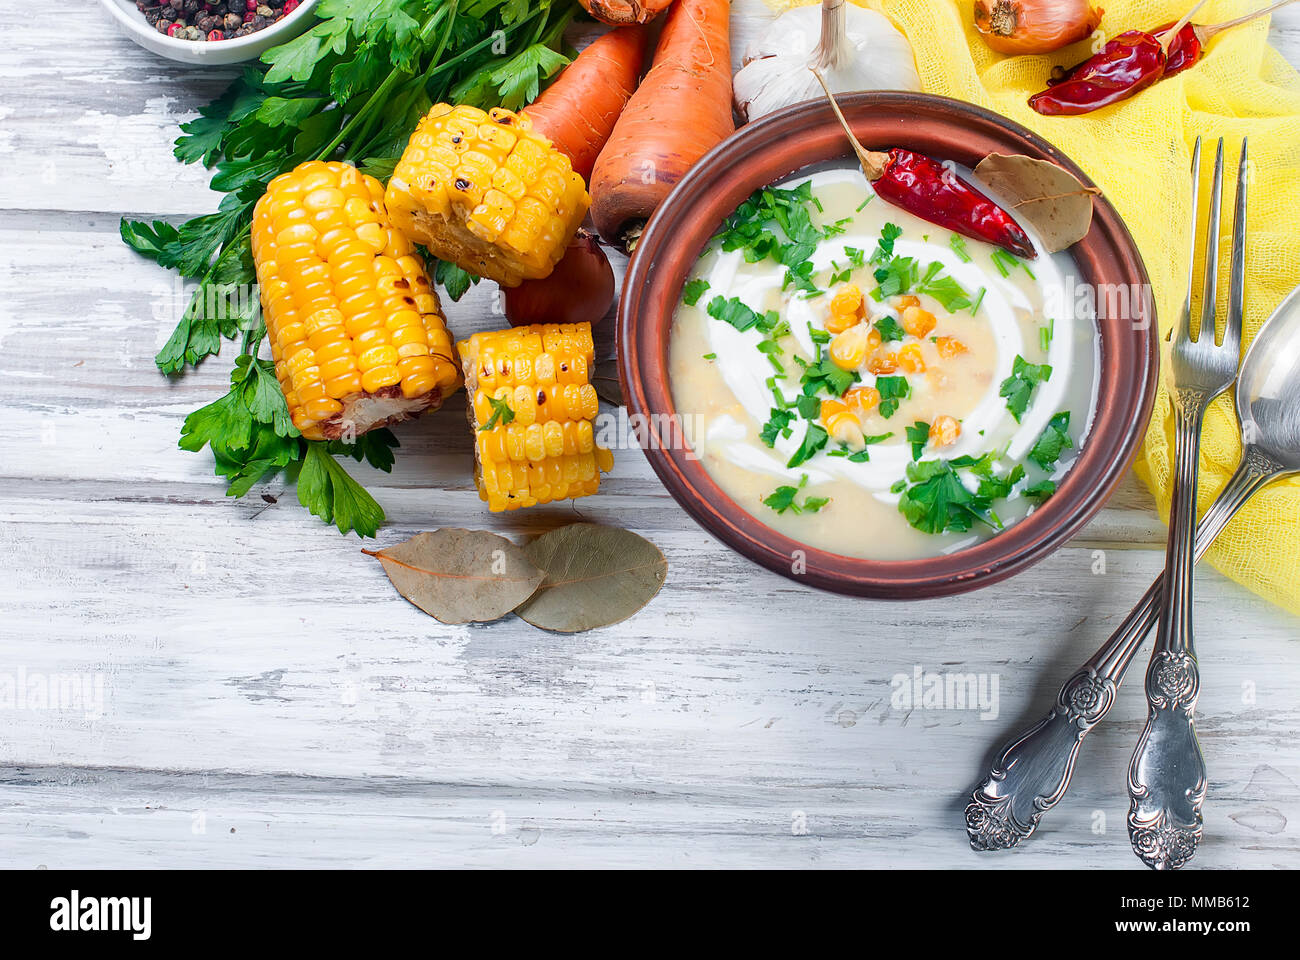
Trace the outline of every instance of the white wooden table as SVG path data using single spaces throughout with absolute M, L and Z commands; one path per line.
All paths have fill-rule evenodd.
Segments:
M 11 698 L 0 714 L 0 867 L 753 866 L 1135 867 L 1124 832 L 1126 765 L 1144 715 L 1140 684 L 1127 684 L 1110 719 L 1088 740 L 1068 799 L 1021 851 L 988 858 L 968 851 L 960 812 L 994 745 L 1045 709 L 1065 675 L 1116 625 L 1162 566 L 1164 532 L 1145 491 L 1131 479 L 1080 537 L 1024 575 L 964 598 L 904 604 L 857 601 L 815 592 L 756 568 L 704 534 L 665 493 L 638 452 L 625 450 L 599 496 L 580 504 L 585 518 L 634 528 L 663 548 L 671 567 L 663 593 L 634 620 L 580 637 L 544 634 L 513 618 L 491 625 L 445 628 L 402 601 L 359 545 L 308 516 L 278 482 L 239 501 L 226 499 L 208 457 L 175 449 L 183 414 L 224 393 L 228 359 L 169 383 L 151 364 L 180 307 L 166 275 L 118 241 L 118 216 L 183 218 L 215 208 L 203 171 L 172 160 L 176 126 L 223 88 L 233 71 L 188 69 L 154 58 L 117 34 L 99 5 L 85 2 L 36 21 L 10 3 L 0 8 L 0 573 L 0 679 L 40 686 L 85 676 L 102 691 L 102 710 L 55 709 Z M 1201 866 L 1294 866 L 1300 853 L 1300 656 L 1296 621 L 1208 569 L 1198 575 L 1199 650 L 1206 679 L 1198 719 L 1211 777 Z M 443 525 L 490 527 L 521 537 L 573 514 L 568 508 L 492 518 L 472 491 L 469 442 L 457 398 L 451 410 L 399 429 L 403 447 L 393 475 L 356 470 L 390 514 L 381 544 Z M 998 715 L 891 705 L 892 677 L 919 669 L 997 679 Z M 459 334 L 492 324 L 485 293 L 448 308 Z M 1300 63 L 1300 9 L 1278 15 L 1273 40 Z M 764 12 L 756 1 L 737 4 L 737 47 L 755 31 Z

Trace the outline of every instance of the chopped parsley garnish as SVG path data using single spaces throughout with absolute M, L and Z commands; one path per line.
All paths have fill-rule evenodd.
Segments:
M 726 322 L 742 332 L 756 327 L 765 332 L 772 331 L 779 322 L 779 315 L 774 311 L 770 311 L 765 314 L 759 314 L 750 308 L 737 298 L 728 299 L 718 295 L 707 305 L 707 312 L 711 317 Z
M 788 409 L 772 408 L 769 419 L 762 428 L 759 435 L 763 443 L 770 448 L 774 446 L 778 434 L 785 437 L 789 437 L 793 431 L 790 425 L 795 418 L 793 413 Z
M 1046 470 L 1053 470 L 1064 449 L 1073 447 L 1068 432 L 1070 416 L 1069 411 L 1062 411 L 1054 415 L 1027 455 L 1029 459 Z
M 947 311 L 952 312 L 969 307 L 971 302 L 966 292 L 954 278 L 948 275 L 936 276 L 942 269 L 942 264 L 936 261 L 931 263 L 917 288 L 917 292 L 929 295 L 940 301 Z
M 911 391 L 910 384 L 904 376 L 881 376 L 876 378 L 875 387 L 879 392 L 881 398 L 878 409 L 883 418 L 888 419 L 897 411 L 900 401 L 910 397 Z
M 802 475 L 798 486 L 784 485 L 779 487 L 770 495 L 761 501 L 780 515 L 790 510 L 797 514 L 807 512 L 817 512 L 831 501 L 829 497 L 805 497 L 802 504 L 796 503 L 796 497 L 806 484 L 808 479 L 806 475 Z
M 504 398 L 499 398 L 488 396 L 488 401 L 493 412 L 490 418 L 479 428 L 480 432 L 491 430 L 499 424 L 504 426 L 512 422 L 515 418 L 515 413 Z
M 882 226 L 881 235 L 876 248 L 868 261 L 873 264 L 883 263 L 893 258 L 895 241 L 902 235 L 902 228 L 892 223 L 887 223 Z
M 816 395 L 801 395 L 795 403 L 795 407 L 802 418 L 811 420 L 815 419 L 819 416 L 821 401 Z
M 999 249 L 992 251 L 991 258 L 993 263 L 1003 278 L 1009 277 L 1011 271 L 1017 264 L 1017 260 L 1015 256 L 1006 251 Z
M 703 359 L 711 361 L 716 359 L 717 355 L 711 352 L 702 356 Z
M 949 244 L 951 248 L 961 261 L 965 263 L 971 262 L 972 258 L 969 252 L 963 237 L 957 234 L 953 234 L 950 238 Z
M 876 321 L 873 325 L 880 334 L 883 342 L 901 341 L 906 337 L 906 332 L 896 319 L 887 315 Z
M 972 492 L 963 484 L 952 464 L 944 459 L 909 463 L 898 507 L 911 526 L 925 533 L 936 534 L 947 531 L 968 532 L 976 521 L 996 529 L 999 525 L 994 517 L 990 516 L 991 499 Z
M 803 395 L 811 397 L 823 389 L 837 397 L 841 396 L 855 383 L 860 379 L 856 371 L 846 371 L 837 366 L 830 357 L 824 357 L 817 364 L 808 364 L 801 377 L 801 387 Z
M 787 464 L 788 468 L 796 467 L 807 461 L 819 451 L 826 446 L 830 435 L 820 425 L 810 422 L 807 427 L 806 433 L 800 446 L 791 457 Z
M 683 293 L 683 302 L 689 306 L 695 306 L 701 297 L 710 287 L 709 281 L 700 278 L 689 280 L 684 286 Z
M 930 424 L 922 421 L 916 421 L 913 425 L 906 427 L 905 431 L 907 439 L 912 445 L 912 457 L 914 461 L 919 460 L 929 441 Z
M 919 263 L 912 257 L 892 257 L 874 271 L 874 277 L 878 285 L 871 293 L 872 298 L 878 302 L 886 298 L 908 292 L 917 282 L 920 276 Z
M 866 252 L 858 248 L 845 246 L 844 251 L 849 260 L 850 264 L 855 268 L 861 268 L 865 266 L 866 260 Z
M 1023 493 L 1028 497 L 1039 500 L 1046 500 L 1055 494 L 1056 490 L 1056 483 L 1052 480 L 1048 479 L 1025 487 Z
M 1014 361 L 1012 375 L 1004 380 L 1000 386 L 999 395 L 1005 398 L 1007 407 L 1015 419 L 1019 423 L 1029 404 L 1032 395 L 1037 385 L 1048 380 L 1052 372 L 1051 366 L 1047 364 L 1032 364 L 1024 360 L 1023 356 L 1017 355 Z

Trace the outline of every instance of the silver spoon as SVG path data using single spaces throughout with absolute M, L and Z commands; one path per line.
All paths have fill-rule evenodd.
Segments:
M 1164 577 L 1158 578 L 1108 641 L 1064 683 L 1051 713 L 1014 739 L 1001 751 L 986 780 L 974 792 L 965 814 L 972 849 L 983 851 L 1011 848 L 1033 833 L 1042 815 L 1060 801 L 1068 786 L 1083 739 L 1109 711 L 1128 666 L 1147 635 L 1158 622 L 1163 599 Z M 1261 488 L 1277 479 L 1300 474 L 1300 290 L 1299 286 L 1288 295 L 1261 328 L 1247 352 L 1238 377 L 1236 405 L 1244 449 L 1239 467 L 1197 525 L 1194 551 L 1198 562 L 1235 514 Z

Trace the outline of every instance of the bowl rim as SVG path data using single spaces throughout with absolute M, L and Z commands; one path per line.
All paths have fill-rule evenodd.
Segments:
M 146 22 L 129 0 L 100 0 L 117 23 L 125 28 L 128 32 L 146 37 L 161 48 L 192 57 L 197 62 L 202 62 L 202 55 L 199 51 L 207 41 L 197 41 L 174 38 L 158 32 Z M 302 0 L 297 8 L 282 19 L 260 31 L 241 37 L 219 40 L 223 54 L 233 53 L 264 43 L 279 30 L 316 6 L 319 0 Z M 131 14 L 139 14 L 138 19 Z
M 726 495 L 698 460 L 685 456 L 682 445 L 662 442 L 659 418 L 676 413 L 667 374 L 668 336 L 682 283 L 703 246 L 684 252 L 692 237 L 680 225 L 698 205 L 719 207 L 724 190 L 716 181 L 754 153 L 783 154 L 771 144 L 797 141 L 798 134 L 838 124 L 824 99 L 794 104 L 741 128 L 697 162 L 652 216 L 628 265 L 618 312 L 619 375 L 630 418 L 640 414 L 645 440 L 639 445 L 670 494 L 707 531 L 740 554 L 793 581 L 844 594 L 876 598 L 907 599 L 948 595 L 995 583 L 1021 571 L 1057 549 L 1091 520 L 1112 494 L 1136 456 L 1154 404 L 1159 369 L 1155 314 L 1146 267 L 1125 223 L 1103 194 L 1097 194 L 1090 234 L 1071 250 L 1085 280 L 1096 285 L 1098 270 L 1112 263 L 1123 283 L 1142 285 L 1136 316 L 1124 323 L 1139 349 L 1125 357 L 1116 346 L 1113 362 L 1127 378 L 1107 392 L 1108 340 L 1122 331 L 1105 332 L 1111 320 L 1098 317 L 1099 382 L 1090 431 L 1056 495 L 1021 521 L 983 542 L 951 553 L 915 560 L 890 561 L 855 558 L 812 547 L 777 532 Z M 1011 120 L 975 104 L 931 94 L 875 90 L 836 97 L 859 138 L 871 146 L 878 133 L 865 125 L 896 126 L 906 142 L 908 116 L 921 115 L 957 133 L 977 128 L 982 137 L 1018 140 L 1017 151 L 1057 163 L 1091 188 L 1096 185 L 1070 158 L 1041 136 Z M 817 164 L 853 155 L 840 132 L 843 151 L 794 164 L 768 163 L 766 183 L 776 183 Z M 1099 436 L 1099 422 L 1104 419 L 1120 433 Z M 663 273 L 685 262 L 681 275 L 664 281 Z M 705 242 L 721 224 L 720 218 L 709 226 Z M 1095 245 L 1097 258 L 1081 259 Z M 1102 407 L 1118 397 L 1120 408 Z

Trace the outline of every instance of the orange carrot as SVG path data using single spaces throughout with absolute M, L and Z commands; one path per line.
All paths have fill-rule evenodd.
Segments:
M 636 23 L 645 24 L 671 5 L 672 0 L 580 0 L 583 7 L 598 20 L 617 25 Z
M 588 181 L 597 157 L 608 139 L 620 114 L 634 91 L 643 65 L 645 46 L 645 28 L 636 24 L 612 30 L 598 39 L 579 55 L 525 112 L 533 122 L 533 129 L 546 137 L 572 161 L 573 169 Z
M 645 222 L 692 166 L 711 149 L 733 132 L 729 30 L 730 0 L 677 0 L 669 13 L 655 53 L 654 64 L 624 110 L 597 161 L 591 179 L 592 217 L 602 238 L 630 249 L 638 238 Z

